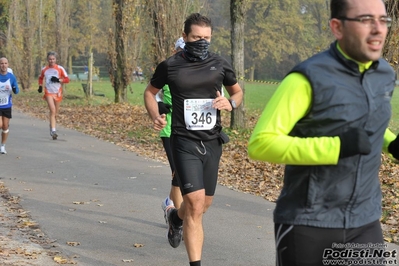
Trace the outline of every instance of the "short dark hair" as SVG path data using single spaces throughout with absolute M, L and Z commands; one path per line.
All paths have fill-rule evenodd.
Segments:
M 336 18 L 345 17 L 348 8 L 348 4 L 347 0 L 331 0 L 330 5 L 331 15 L 331 19 L 334 18 Z
M 47 59 L 49 56 L 53 56 L 57 58 L 57 53 L 53 51 L 49 51 L 47 54 Z
M 198 13 L 193 13 L 187 17 L 184 23 L 184 32 L 187 36 L 191 31 L 191 27 L 192 25 L 196 25 L 208 27 L 211 27 L 212 30 L 212 24 L 210 19 Z

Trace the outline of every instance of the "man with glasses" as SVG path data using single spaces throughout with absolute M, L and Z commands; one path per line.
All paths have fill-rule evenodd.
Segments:
M 284 185 L 274 212 L 276 251 L 276 264 L 282 266 L 353 265 L 379 265 L 381 258 L 370 255 L 377 261 L 371 261 L 367 249 L 371 252 L 383 248 L 384 241 L 379 220 L 381 216 L 381 192 L 379 178 L 379 170 L 382 150 L 399 159 L 399 140 L 387 128 L 391 115 L 391 107 L 390 102 L 395 84 L 395 73 L 388 63 L 381 57 L 383 47 L 391 19 L 387 17 L 385 6 L 382 0 L 331 0 L 331 12 L 330 27 L 336 39 L 329 49 L 310 58 L 294 67 L 283 81 L 265 108 L 251 136 L 248 147 L 249 156 L 253 159 L 285 164 Z

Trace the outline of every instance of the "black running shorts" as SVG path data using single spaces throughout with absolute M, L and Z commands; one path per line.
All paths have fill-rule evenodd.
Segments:
M 171 141 L 169 137 L 161 137 L 163 144 L 164 149 L 167 155 L 168 160 L 172 173 L 172 186 L 179 187 L 179 185 L 176 170 L 174 164 L 172 151 L 171 146 Z
M 12 118 L 12 108 L 10 107 L 8 108 L 0 108 L 0 116 L 3 116 L 10 119 Z
M 179 182 L 182 194 L 183 195 L 199 190 L 204 189 L 207 196 L 212 196 L 214 195 L 217 183 L 218 171 L 219 163 L 222 152 L 222 145 L 218 138 L 210 141 L 200 141 L 180 136 L 172 135 L 171 138 L 171 142 L 173 149 L 173 157 L 177 173 L 178 173 Z
M 335 265 L 387 265 L 385 264 L 361 263 L 365 259 L 371 259 L 368 255 L 362 258 L 359 254 L 363 250 L 369 250 L 370 253 L 374 250 L 379 251 L 384 245 L 383 237 L 380 222 L 376 221 L 357 228 L 348 229 L 334 228 L 323 228 L 307 226 L 275 224 L 276 256 L 276 266 L 312 266 Z M 384 258 L 379 257 L 373 258 L 381 263 Z M 343 254 L 342 257 L 332 256 L 335 254 Z M 354 255 L 356 250 L 358 253 L 357 257 Z M 344 260 L 348 260 L 346 264 Z M 349 260 L 353 260 L 350 264 Z

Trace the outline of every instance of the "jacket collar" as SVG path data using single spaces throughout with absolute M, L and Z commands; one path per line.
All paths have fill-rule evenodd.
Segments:
M 338 42 L 336 41 L 330 44 L 330 53 L 341 63 L 348 69 L 354 72 L 359 74 L 372 69 L 374 70 L 378 67 L 380 59 L 376 61 L 373 61 L 370 66 L 366 69 L 364 66 L 360 67 L 358 62 L 355 61 L 348 56 L 343 54 L 339 48 L 338 47 Z

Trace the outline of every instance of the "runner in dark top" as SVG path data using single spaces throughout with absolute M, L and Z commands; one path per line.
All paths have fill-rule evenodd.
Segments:
M 168 240 L 172 247 L 178 247 L 182 238 L 182 227 L 184 227 L 184 241 L 191 266 L 201 265 L 202 248 L 204 236 L 202 222 L 203 214 L 211 205 L 217 182 L 218 168 L 219 162 L 222 152 L 222 143 L 220 110 L 231 111 L 241 103 L 243 94 L 231 66 L 225 59 L 208 51 L 211 39 L 212 29 L 211 20 L 195 12 L 185 20 L 183 37 L 186 44 L 184 50 L 174 55 L 158 65 L 154 74 L 144 93 L 145 104 L 148 112 L 154 123 L 154 129 L 161 130 L 166 124 L 165 115 L 159 115 L 157 103 L 155 97 L 156 93 L 167 84 L 171 90 L 173 108 L 171 141 L 174 160 L 179 179 L 180 188 L 183 196 L 183 202 L 180 209 L 171 208 L 166 212 L 169 223 Z M 221 92 L 223 84 L 231 98 L 225 98 Z

